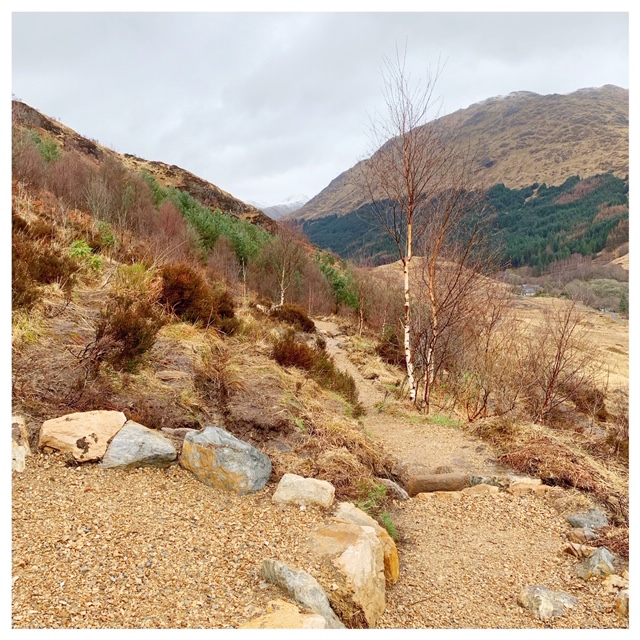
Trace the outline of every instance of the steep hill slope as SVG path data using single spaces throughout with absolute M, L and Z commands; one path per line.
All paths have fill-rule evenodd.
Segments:
M 525 91 L 488 99 L 441 118 L 442 125 L 455 130 L 460 137 L 461 144 L 475 150 L 476 156 L 472 171 L 479 181 L 489 185 L 501 183 L 510 188 L 522 188 L 537 182 L 552 185 L 560 185 L 571 176 L 587 177 L 607 172 L 623 178 L 628 174 L 628 138 L 629 120 L 628 109 L 629 91 L 612 85 L 606 85 L 600 88 L 582 89 L 567 95 L 541 95 Z M 309 220 L 334 214 L 345 215 L 367 202 L 367 197 L 357 186 L 356 176 L 359 163 L 337 177 L 322 191 L 289 217 L 302 220 Z
M 161 187 L 174 187 L 188 193 L 197 200 L 213 210 L 219 208 L 222 212 L 255 224 L 272 233 L 276 228 L 274 221 L 253 205 L 245 203 L 213 184 L 175 165 L 169 165 L 163 162 L 146 160 L 131 154 L 120 154 L 102 145 L 98 142 L 84 137 L 65 125 L 43 114 L 25 103 L 14 100 L 12 104 L 14 121 L 38 133 L 44 132 L 55 139 L 62 149 L 75 149 L 97 164 L 102 163 L 109 156 L 114 157 L 121 161 L 127 169 L 137 172 L 145 171 L 151 174 Z

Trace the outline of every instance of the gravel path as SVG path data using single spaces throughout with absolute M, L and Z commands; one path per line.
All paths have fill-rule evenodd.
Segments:
M 263 558 L 276 558 L 296 568 L 314 573 L 316 566 L 306 546 L 308 533 L 328 516 L 318 509 L 274 505 L 271 500 L 274 484 L 255 494 L 241 497 L 206 487 L 176 465 L 168 469 L 104 470 L 95 465 L 65 467 L 61 455 L 29 455 L 25 472 L 13 474 L 12 532 L 13 628 L 231 628 L 265 613 L 267 602 L 283 596 L 278 589 L 261 581 L 259 574 Z M 557 492 L 517 497 L 504 493 L 489 495 L 432 495 L 394 503 L 391 513 L 399 531 L 400 581 L 387 592 L 387 608 L 378 626 L 383 628 L 611 628 L 627 626 L 613 611 L 614 594 L 607 594 L 598 580 L 587 583 L 572 575 L 573 559 L 561 552 L 569 529 L 555 505 Z M 363 424 L 392 451 L 410 463 L 430 469 L 443 464 L 478 473 L 496 471 L 490 449 L 451 427 L 412 423 L 371 410 L 383 392 L 356 371 L 332 337 L 328 344 L 339 365 L 355 376 L 368 411 Z M 546 625 L 518 606 L 515 600 L 522 586 L 541 584 L 578 596 L 579 605 Z

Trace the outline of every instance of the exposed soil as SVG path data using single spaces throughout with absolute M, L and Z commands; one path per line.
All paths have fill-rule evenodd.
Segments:
M 310 531 L 329 515 L 313 508 L 281 507 L 271 503 L 274 483 L 252 496 L 235 496 L 204 486 L 177 466 L 168 469 L 104 470 L 96 465 L 65 467 L 62 456 L 38 454 L 28 457 L 26 471 L 13 474 L 13 598 L 13 627 L 26 628 L 231 628 L 265 613 L 267 601 L 283 596 L 276 588 L 260 581 L 261 561 L 269 556 L 313 573 L 316 567 L 305 542 Z M 387 608 L 378 626 L 384 628 L 611 628 L 628 626 L 614 611 L 614 593 L 606 593 L 598 579 L 587 583 L 573 575 L 574 558 L 562 553 L 569 527 L 561 514 L 584 503 L 584 498 L 559 489 L 543 495 L 513 496 L 503 492 L 490 495 L 431 495 L 393 504 L 390 512 L 399 533 L 400 581 L 387 591 Z M 432 472 L 441 467 L 483 475 L 504 474 L 488 446 L 453 426 L 417 421 L 378 410 L 387 390 L 380 380 L 365 380 L 340 345 L 345 340 L 334 323 L 317 321 L 318 329 L 327 335 L 327 346 L 339 366 L 354 375 L 366 411 L 362 426 L 410 468 Z M 562 616 L 544 624 L 515 602 L 521 587 L 538 584 L 577 595 L 579 604 Z

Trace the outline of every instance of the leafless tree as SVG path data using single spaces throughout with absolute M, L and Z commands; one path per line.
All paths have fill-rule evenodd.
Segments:
M 433 94 L 440 70 L 427 74 L 426 80 L 413 85 L 406 70 L 406 57 L 397 53 L 395 61 L 385 60 L 384 81 L 385 115 L 373 123 L 372 137 L 380 148 L 366 161 L 359 165 L 362 185 L 368 195 L 375 222 L 393 241 L 403 269 L 404 304 L 403 323 L 405 361 L 410 399 L 417 402 L 416 348 L 422 347 L 424 389 L 422 403 L 428 411 L 430 393 L 435 375 L 435 348 L 444 336 L 442 321 L 445 316 L 452 322 L 465 294 L 470 288 L 474 275 L 469 269 L 478 239 L 478 226 L 471 222 L 471 233 L 462 244 L 458 235 L 464 230 L 469 231 L 468 219 L 472 212 L 477 216 L 482 212 L 476 190 L 471 188 L 469 176 L 470 154 L 462 150 L 451 130 L 445 129 L 441 120 L 435 119 Z M 426 285 L 428 329 L 417 339 L 412 315 L 415 304 L 412 279 L 412 261 L 417 250 L 427 257 L 421 276 L 421 285 Z M 453 268 L 440 269 L 443 260 L 458 260 Z
M 281 307 L 285 302 L 288 294 L 297 277 L 299 278 L 308 260 L 304 245 L 304 237 L 294 225 L 288 225 L 280 223 L 277 231 L 272 238 L 264 247 L 261 253 L 252 265 L 252 279 L 257 290 L 263 293 L 268 293 Z
M 569 400 L 574 400 L 587 391 L 593 389 L 597 382 L 597 359 L 594 348 L 587 338 L 588 328 L 584 321 L 584 312 L 574 300 L 569 304 L 554 303 L 545 310 L 542 323 L 531 343 L 528 365 L 529 373 L 533 378 L 535 392 L 529 398 L 535 421 L 541 423 L 545 421 L 553 409 Z
M 406 67 L 406 50 L 402 57 L 397 50 L 395 60 L 385 59 L 383 74 L 383 90 L 386 112 L 372 122 L 372 141 L 378 150 L 366 161 L 359 165 L 361 182 L 372 204 L 373 216 L 377 224 L 393 241 L 403 267 L 404 289 L 404 315 L 403 320 L 405 361 L 410 399 L 416 400 L 416 386 L 412 345 L 412 321 L 411 316 L 412 296 L 410 274 L 415 242 L 424 226 L 425 217 L 421 214 L 427 196 L 440 192 L 448 158 L 448 150 L 442 139 L 442 132 L 434 121 L 428 122 L 433 110 L 433 94 L 439 71 L 434 74 L 428 73 L 425 82 L 412 86 Z

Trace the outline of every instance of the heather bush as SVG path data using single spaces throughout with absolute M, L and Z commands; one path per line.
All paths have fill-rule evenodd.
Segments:
M 271 309 L 271 316 L 286 323 L 291 325 L 296 329 L 307 333 L 311 333 L 315 331 L 315 324 L 301 307 L 291 304 L 285 304 Z
M 183 263 L 170 263 L 163 266 L 160 271 L 162 285 L 160 300 L 168 312 L 174 314 L 183 320 L 200 324 L 206 327 L 213 326 L 219 329 L 224 333 L 231 334 L 237 329 L 239 322 L 235 317 L 234 302 L 228 291 L 222 287 L 214 289 L 208 284 L 202 274 L 190 265 Z
M 324 346 L 321 342 L 317 342 L 314 348 L 305 343 L 297 341 L 295 331 L 291 328 L 282 337 L 275 341 L 272 352 L 274 359 L 282 366 L 294 366 L 309 372 L 310 376 L 323 387 L 339 393 L 354 406 L 358 406 L 358 396 L 357 389 L 354 379 L 348 374 L 337 369 L 331 356 L 325 351 Z
M 142 357 L 155 343 L 158 331 L 166 322 L 161 305 L 158 303 L 160 284 L 153 271 L 140 264 L 119 266 L 111 295 L 100 311 L 99 317 L 95 325 L 95 338 L 84 354 L 91 370 L 96 373 L 102 362 L 107 362 L 116 369 L 132 371 L 140 364 Z

